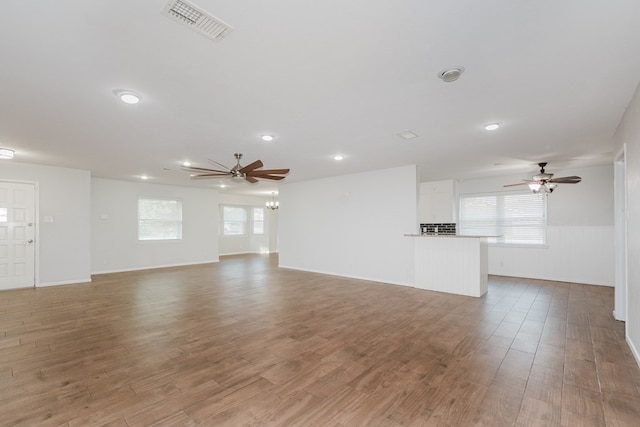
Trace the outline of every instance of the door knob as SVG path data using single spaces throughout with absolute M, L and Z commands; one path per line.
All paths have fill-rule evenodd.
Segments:
M 33 243 L 33 239 L 29 240 L 28 239 L 28 243 Z

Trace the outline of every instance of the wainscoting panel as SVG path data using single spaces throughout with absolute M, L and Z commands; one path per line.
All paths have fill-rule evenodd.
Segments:
M 614 286 L 614 231 L 613 226 L 564 226 L 560 227 L 547 227 L 547 246 L 534 248 L 506 246 L 489 246 L 489 274 L 522 277 L 609 286 Z

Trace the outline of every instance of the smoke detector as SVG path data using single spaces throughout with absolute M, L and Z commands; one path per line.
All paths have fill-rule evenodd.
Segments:
M 463 72 L 465 71 L 464 67 L 453 67 L 440 71 L 442 72 L 438 73 L 438 78 L 442 79 L 445 82 L 452 82 L 458 80 Z
M 234 28 L 198 7 L 184 0 L 169 0 L 163 9 L 162 14 L 169 18 L 206 37 L 215 41 L 219 41 L 226 37 Z

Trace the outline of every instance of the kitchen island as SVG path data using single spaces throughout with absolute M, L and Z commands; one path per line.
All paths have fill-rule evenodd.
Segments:
M 487 292 L 488 268 L 488 251 L 487 236 L 474 236 L 451 234 L 426 233 L 428 234 L 409 234 L 405 236 L 414 238 L 415 251 L 415 274 L 414 283 L 417 288 L 470 296 L 480 297 Z

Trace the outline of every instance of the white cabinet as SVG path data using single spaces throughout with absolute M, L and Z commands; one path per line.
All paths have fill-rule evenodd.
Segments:
M 454 184 L 453 180 L 437 181 L 420 183 L 419 216 L 419 223 L 456 223 L 455 207 Z

